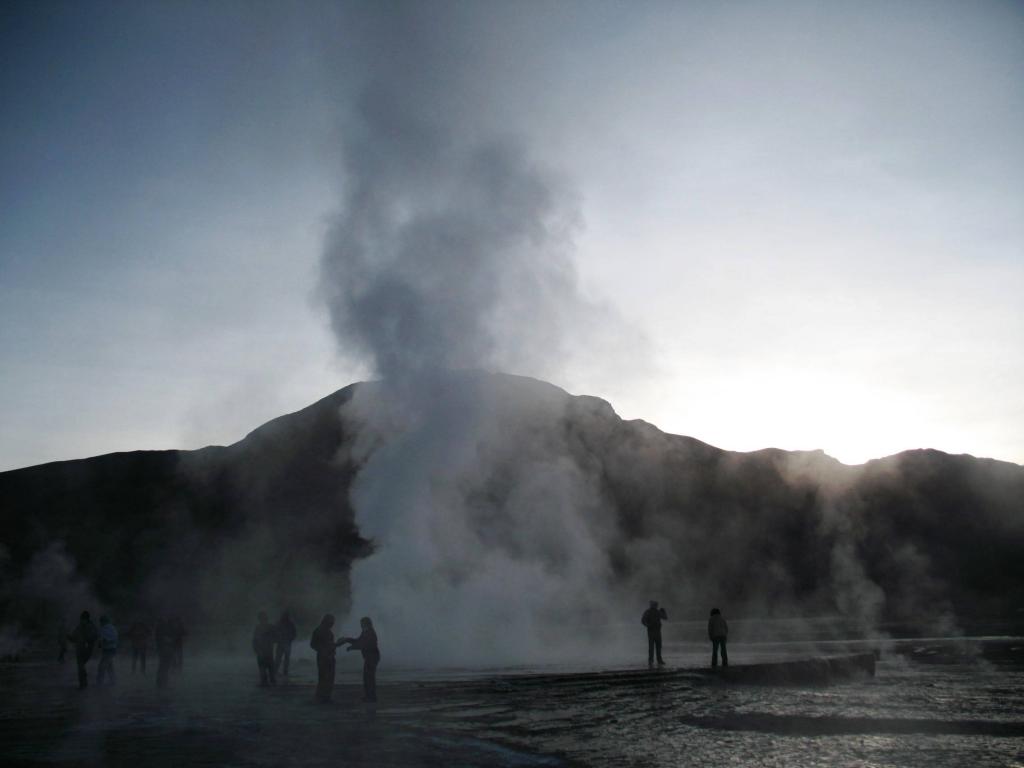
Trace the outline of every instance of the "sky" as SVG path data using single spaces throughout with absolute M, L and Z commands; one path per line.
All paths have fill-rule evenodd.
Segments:
M 0 18 L 0 470 L 121 450 L 187 448 L 234 442 L 262 423 L 378 372 L 364 353 L 335 333 L 323 288 L 323 261 L 352 217 L 354 121 L 367 82 L 397 83 L 418 114 L 433 113 L 454 142 L 507 136 L 569 199 L 565 254 L 588 306 L 599 308 L 615 344 L 583 334 L 573 354 L 539 365 L 537 355 L 508 358 L 512 373 L 542 376 L 574 393 L 603 396 L 623 415 L 730 450 L 820 449 L 850 464 L 922 446 L 1024 463 L 1024 5 L 1010 2 L 563 2 L 510 3 L 4 3 Z M 393 53 L 412 38 L 423 67 Z M 430 169 L 423 156 L 412 153 L 393 162 Z

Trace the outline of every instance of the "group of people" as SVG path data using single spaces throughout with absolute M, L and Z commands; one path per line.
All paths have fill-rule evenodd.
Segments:
M 649 608 L 641 616 L 641 623 L 647 629 L 648 647 L 648 666 L 653 668 L 656 658 L 658 666 L 664 666 L 665 662 L 662 657 L 662 638 L 661 629 L 662 621 L 668 620 L 667 611 L 654 600 L 650 600 Z M 707 629 L 708 637 L 712 644 L 712 668 L 718 668 L 719 651 L 721 653 L 722 667 L 728 667 L 727 641 L 728 633 L 728 625 L 718 608 L 711 608 Z
M 364 701 L 376 702 L 376 670 L 381 658 L 376 634 L 371 618 L 360 619 L 360 636 L 335 638 L 333 632 L 335 617 L 327 613 L 312 634 L 309 645 L 316 653 L 318 679 L 315 697 L 318 702 L 326 703 L 331 700 L 336 674 L 336 649 L 345 644 L 348 651 L 360 650 L 363 658 L 363 683 Z M 119 645 L 119 632 L 107 616 L 101 616 L 98 629 L 93 623 L 88 611 L 83 611 L 78 625 L 70 634 L 61 630 L 59 660 L 63 663 L 68 640 L 75 646 L 79 688 L 86 688 L 88 684 L 86 665 L 98 645 L 101 655 L 97 673 L 97 684 L 115 683 L 113 660 Z M 291 648 L 297 634 L 296 626 L 288 612 L 283 612 L 276 623 L 270 624 L 266 612 L 259 611 L 251 645 L 257 661 L 261 686 L 275 686 L 279 670 L 285 677 L 289 675 Z M 169 672 L 182 668 L 185 627 L 179 618 L 164 618 L 156 625 L 155 640 L 158 656 L 157 687 L 167 687 Z M 668 619 L 667 611 L 653 600 L 640 619 L 647 631 L 649 667 L 666 665 L 662 655 L 662 622 Z M 728 625 L 718 608 L 712 608 L 706 629 L 712 645 L 712 668 L 717 668 L 720 652 L 723 668 L 728 666 L 727 640 Z M 127 632 L 132 648 L 132 674 L 138 668 L 145 674 L 147 653 L 151 631 L 143 621 L 135 621 Z
M 318 680 L 315 697 L 318 702 L 326 703 L 331 700 L 335 679 L 335 653 L 338 646 L 347 645 L 347 651 L 359 650 L 363 658 L 363 682 L 364 702 L 376 702 L 376 670 L 381 658 L 376 632 L 369 617 L 360 618 L 360 635 L 354 638 L 348 637 L 334 638 L 333 629 L 335 618 L 332 614 L 326 614 L 312 634 L 310 642 L 311 648 L 316 652 L 318 676 Z
M 345 637 L 335 639 L 333 632 L 335 617 L 331 614 L 326 614 L 311 635 L 310 646 L 316 653 L 318 676 L 315 698 L 318 702 L 326 703 L 331 700 L 336 674 L 336 648 L 346 644 L 348 651 L 358 650 L 362 652 L 364 664 L 363 673 L 364 702 L 376 702 L 376 669 L 381 659 L 376 635 L 371 619 L 365 616 L 360 620 L 361 634 L 357 638 Z M 261 686 L 271 686 L 276 684 L 277 671 L 283 659 L 283 673 L 287 676 L 292 642 L 296 635 L 296 627 L 287 613 L 283 614 L 277 624 L 270 624 L 266 612 L 260 611 L 257 616 L 257 623 L 253 631 L 252 646 L 257 662 Z
M 98 629 L 88 611 L 83 611 L 77 626 L 69 633 L 62 628 L 58 637 L 58 661 L 64 663 L 69 641 L 74 646 L 78 673 L 79 689 L 88 688 L 87 664 L 98 647 L 100 652 L 100 658 L 97 670 L 97 685 L 113 685 L 116 680 L 114 662 L 120 643 L 120 634 L 108 616 L 100 616 Z M 186 634 L 183 622 L 178 617 L 165 617 L 156 623 L 155 642 L 158 658 L 158 667 L 156 681 L 158 687 L 167 687 L 171 671 L 180 671 L 183 664 L 183 647 Z M 140 620 L 134 622 L 126 634 L 132 648 L 132 675 L 138 670 L 144 675 L 146 671 L 146 659 L 152 632 L 146 623 Z

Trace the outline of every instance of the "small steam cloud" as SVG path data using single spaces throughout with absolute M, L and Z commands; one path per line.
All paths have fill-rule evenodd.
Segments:
M 29 642 L 32 637 L 42 632 L 45 637 L 55 637 L 62 628 L 70 632 L 82 609 L 90 609 L 96 616 L 106 608 L 97 598 L 89 582 L 79 571 L 77 563 L 62 540 L 55 540 L 34 554 L 19 577 L 4 580 L 4 587 L 0 592 L 0 604 L 7 606 L 10 617 L 21 617 L 22 621 L 11 620 L 0 626 L 0 656 L 18 654 Z M 5 566 L 6 553 L 0 550 L 0 566 Z

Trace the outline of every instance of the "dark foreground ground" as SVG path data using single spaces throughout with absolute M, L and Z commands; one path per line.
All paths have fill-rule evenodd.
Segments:
M 697 670 L 703 658 L 679 658 L 665 673 L 640 667 L 602 674 L 576 674 L 553 668 L 515 675 L 467 670 L 440 676 L 411 670 L 383 675 L 378 706 L 361 704 L 356 667 L 343 668 L 333 705 L 319 706 L 312 702 L 313 666 L 300 660 L 289 682 L 269 690 L 255 686 L 255 664 L 245 660 L 190 659 L 170 690 L 156 691 L 152 677 L 130 676 L 126 658 L 119 659 L 117 686 L 76 690 L 74 663 L 35 661 L 0 665 L 0 763 L 6 766 L 130 765 L 139 768 L 200 765 L 263 766 L 652 766 L 656 765 L 901 766 L 1024 766 L 1024 638 L 1005 638 L 965 644 L 913 641 L 882 654 L 873 677 L 836 685 L 757 686 L 728 683 Z M 745 652 L 739 645 L 731 653 L 739 659 Z

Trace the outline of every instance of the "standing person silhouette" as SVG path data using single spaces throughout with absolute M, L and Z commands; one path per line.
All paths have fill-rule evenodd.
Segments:
M 721 650 L 722 664 L 723 667 L 728 667 L 727 641 L 728 631 L 728 625 L 718 608 L 713 608 L 710 613 L 708 624 L 708 636 L 713 645 L 712 656 L 712 668 L 718 667 L 718 659 L 719 649 Z
M 376 670 L 381 658 L 379 650 L 378 641 L 371 619 L 367 616 L 360 619 L 361 633 L 358 638 L 342 638 L 339 643 L 343 642 L 349 644 L 348 651 L 361 650 L 364 663 L 363 674 L 364 702 L 376 702 Z
M 317 628 L 313 631 L 310 641 L 310 645 L 317 655 L 318 680 L 315 695 L 315 700 L 320 703 L 330 703 L 335 680 L 336 660 L 335 656 L 336 648 L 342 641 L 335 641 L 332 629 L 336 618 L 331 614 L 326 614 Z
M 88 611 L 82 611 L 78 625 L 68 637 L 75 647 L 79 686 L 80 690 L 88 687 L 86 664 L 91 657 L 99 636 L 96 626 L 92 622 Z
M 649 607 L 643 614 L 641 621 L 647 630 L 648 642 L 648 666 L 653 667 L 656 653 L 658 666 L 665 665 L 662 655 L 661 621 L 668 619 L 665 608 L 659 608 L 657 601 L 651 599 Z

